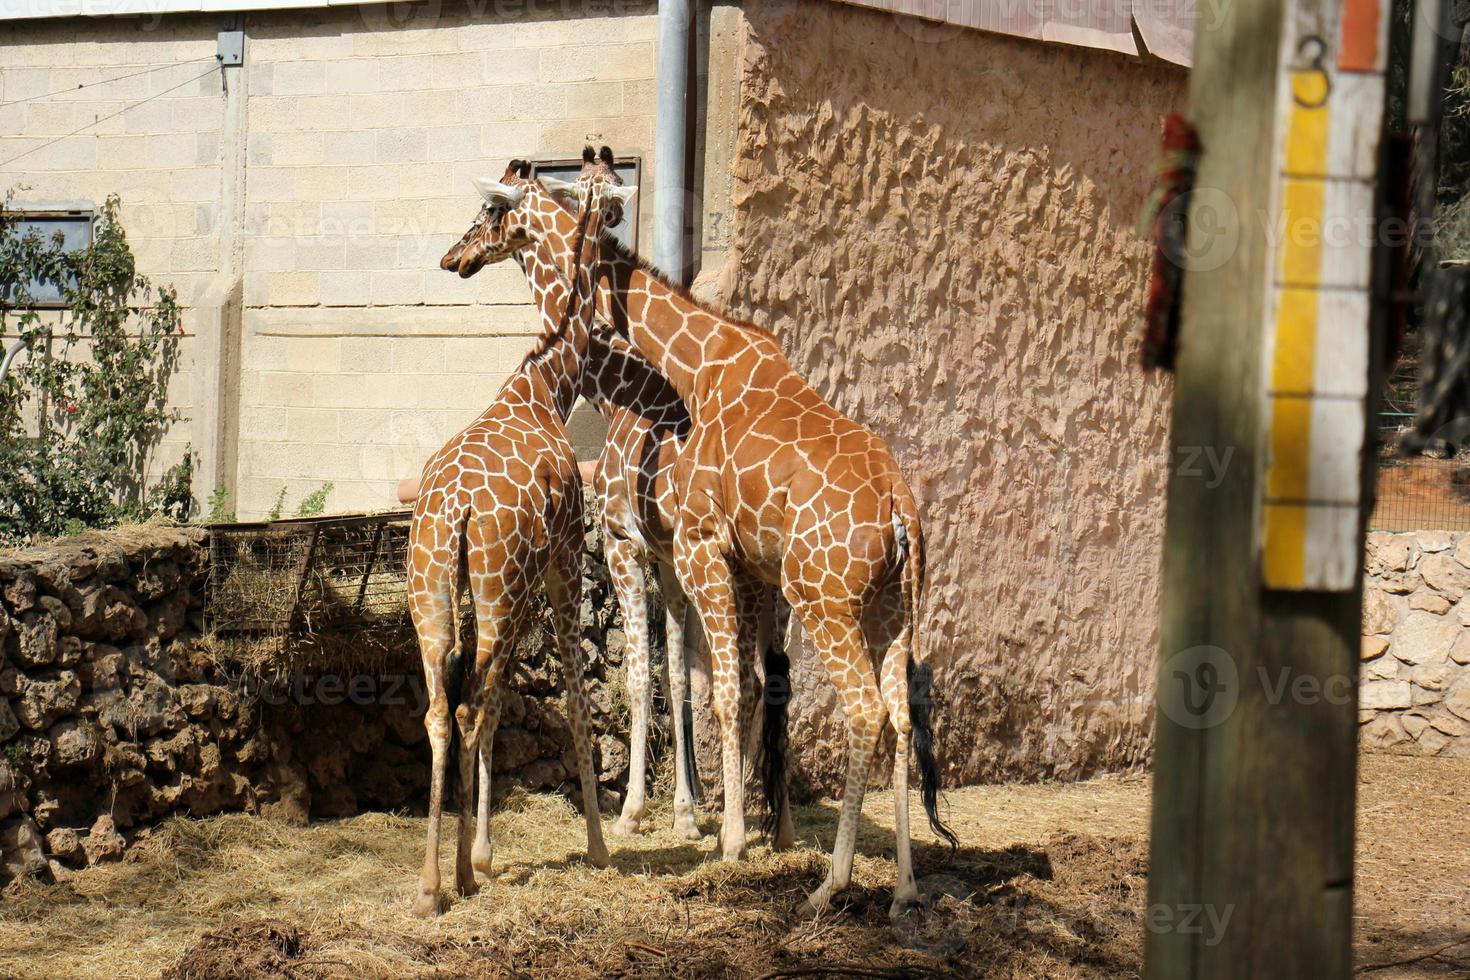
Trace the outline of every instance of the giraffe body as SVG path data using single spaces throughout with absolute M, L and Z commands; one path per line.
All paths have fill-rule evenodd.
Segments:
M 928 685 L 932 675 L 916 636 L 923 581 L 923 541 L 916 503 L 884 441 L 835 410 L 791 368 L 773 335 L 705 308 L 604 237 L 597 256 L 598 311 L 668 378 L 690 412 L 691 428 L 674 464 L 679 497 L 674 540 L 676 571 L 701 620 L 711 651 L 715 711 L 721 726 L 725 795 L 721 847 L 725 859 L 743 854 L 744 835 L 738 711 L 741 684 L 739 622 L 752 581 L 778 585 L 812 640 L 838 692 L 849 727 L 848 772 L 832 864 L 825 882 L 808 898 L 807 911 L 821 911 L 849 884 L 858 819 L 872 757 L 885 722 L 896 732 L 894 778 L 898 873 L 892 912 L 896 915 L 917 899 L 910 852 L 907 787 L 910 739 L 915 738 L 924 802 L 935 832 L 955 843 L 937 816 L 937 775 L 928 723 Z
M 674 827 L 688 839 L 698 838 L 687 759 L 691 743 L 683 708 L 688 698 L 686 673 L 685 596 L 674 570 L 674 532 L 678 506 L 673 467 L 689 427 L 689 415 L 677 391 L 627 341 L 605 329 L 593 329 L 582 375 L 582 393 L 608 421 L 608 436 L 598 462 L 594 483 L 604 510 L 604 549 L 622 613 L 628 642 L 624 663 L 631 709 L 630 784 L 614 834 L 638 832 L 646 809 L 647 741 L 651 704 L 647 587 L 643 562 L 657 565 L 664 596 L 670 692 L 675 738 Z M 755 652 L 773 642 L 773 602 L 751 589 L 741 621 L 744 732 L 755 734 L 753 719 L 760 706 L 754 669 Z M 506 184 L 525 191 L 520 207 L 538 216 L 546 232 L 544 240 L 554 252 L 552 264 L 570 274 L 576 263 L 567 230 L 572 215 L 535 183 L 508 174 Z M 482 268 L 489 250 L 477 243 L 485 226 L 477 221 L 440 264 L 467 277 Z M 577 199 L 600 200 L 592 185 L 621 184 L 605 159 L 600 166 L 588 149 L 581 178 L 561 190 L 575 192 Z M 787 848 L 795 841 L 789 811 L 783 795 L 774 845 Z M 541 286 L 527 273 L 539 303 Z
M 567 711 L 577 756 L 591 864 L 605 867 L 608 855 L 602 839 L 588 697 L 580 648 L 580 617 L 583 507 L 580 477 L 564 424 L 578 393 L 592 306 L 569 295 L 544 243 L 534 242 L 528 258 L 524 246 L 514 250 L 540 289 L 543 337 L 480 418 L 448 442 L 425 466 L 410 528 L 408 582 L 410 611 L 420 642 L 429 702 L 425 718 L 433 759 L 426 854 L 414 912 L 434 915 L 443 909 L 438 862 L 438 838 L 452 734 L 459 735 L 458 773 L 461 796 L 455 884 L 463 896 L 476 891 L 474 870 L 490 873 L 489 812 L 493 739 L 499 715 L 501 681 L 539 584 L 545 583 L 567 690 Z M 475 608 L 476 642 L 474 651 L 458 650 L 456 604 L 466 584 Z M 503 211 L 485 217 L 497 242 L 514 230 Z M 478 761 L 479 795 L 473 845 L 467 808 Z

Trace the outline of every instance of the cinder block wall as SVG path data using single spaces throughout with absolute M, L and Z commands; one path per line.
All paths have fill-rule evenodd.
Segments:
M 63 96 L 0 108 L 0 162 L 151 95 L 156 99 L 0 169 L 0 188 L 25 184 L 15 204 L 95 207 L 111 191 L 123 196 L 123 217 L 144 271 L 175 284 L 191 309 L 182 369 L 172 397 L 192 420 L 172 433 L 161 459 L 174 459 L 186 443 L 209 450 L 218 415 L 238 413 L 237 508 L 242 519 L 265 514 L 285 486 L 288 506 L 330 479 L 332 509 L 389 507 L 396 479 L 417 473 L 425 458 L 481 410 L 529 346 L 539 322 L 520 271 L 509 262 L 463 282 L 437 268 L 438 258 L 469 224 L 479 207 L 469 179 L 500 170 L 511 156 L 572 157 L 590 140 L 643 159 L 642 242 L 652 231 L 654 2 L 631 0 L 615 5 L 490 5 L 453 2 L 253 13 L 246 16 L 246 67 L 226 75 L 244 104 L 236 122 L 218 70 L 209 71 L 220 21 L 209 15 L 17 22 L 0 28 L 0 103 L 160 66 L 160 70 Z M 241 369 L 236 380 L 218 371 L 221 312 L 238 316 Z M 203 483 L 229 482 L 205 460 Z

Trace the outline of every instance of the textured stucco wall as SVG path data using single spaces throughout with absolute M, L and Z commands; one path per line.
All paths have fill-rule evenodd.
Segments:
M 1143 761 L 1149 747 L 1167 446 L 1168 382 L 1143 375 L 1134 364 L 1145 262 L 1135 231 L 1156 158 L 1160 115 L 1184 103 L 1184 72 L 1102 52 L 1013 40 L 971 31 L 933 33 L 911 29 L 918 21 L 814 0 L 747 0 L 734 193 L 734 249 L 720 289 L 734 309 L 777 331 L 793 363 L 825 397 L 890 441 L 922 505 L 930 569 L 923 640 L 936 664 L 939 736 L 949 782 L 1047 774 L 1069 777 Z M 835 785 L 844 754 L 831 687 L 806 650 L 801 650 L 793 709 L 801 769 L 820 790 Z

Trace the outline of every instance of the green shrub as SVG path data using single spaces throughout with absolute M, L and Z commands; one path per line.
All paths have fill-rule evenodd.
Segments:
M 183 416 L 167 406 L 167 383 L 177 364 L 182 315 L 173 288 L 155 287 L 139 273 L 118 216 L 117 197 L 105 201 L 90 247 L 67 253 L 59 241 L 20 233 L 8 194 L 0 210 L 0 346 L 26 339 L 30 352 L 18 359 L 0 390 L 0 538 L 20 540 L 156 517 L 186 520 L 192 509 L 193 456 L 188 450 L 151 485 L 144 475 L 161 438 Z M 37 309 L 29 288 L 32 281 L 58 286 L 63 301 L 60 310 Z

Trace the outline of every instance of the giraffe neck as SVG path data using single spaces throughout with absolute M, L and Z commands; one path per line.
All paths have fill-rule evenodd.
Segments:
M 728 320 L 703 309 L 643 269 L 636 260 L 598 243 L 596 313 L 629 338 L 636 350 L 662 374 L 687 405 L 693 406 L 700 397 L 699 370 L 709 364 L 711 348 L 716 345 L 733 350 L 746 341 L 742 331 Z M 543 210 L 543 241 L 553 252 L 555 266 L 573 276 L 576 266 L 574 251 L 576 216 L 556 204 Z
M 528 256 L 524 251 L 515 253 L 515 260 L 527 277 L 541 315 L 542 338 L 507 384 L 523 388 L 525 396 L 549 405 L 563 422 L 568 419 L 582 386 L 582 372 L 589 341 L 588 325 L 582 311 L 566 309 L 572 293 L 559 271 L 551 249 L 544 243 L 538 243 Z
M 643 414 L 653 410 L 661 411 L 679 403 L 679 396 L 662 374 L 628 342 L 608 329 L 598 329 L 591 332 L 582 377 L 582 396 L 611 422 L 618 411 L 629 410 Z

